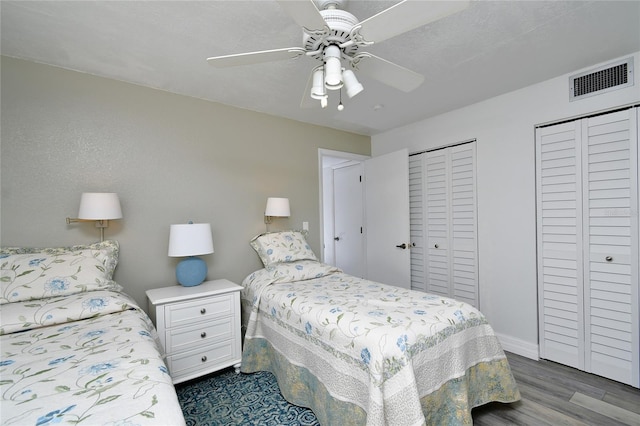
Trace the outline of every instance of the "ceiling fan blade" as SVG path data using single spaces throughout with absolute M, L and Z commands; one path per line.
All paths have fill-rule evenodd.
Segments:
M 396 64 L 366 52 L 363 52 L 355 56 L 354 67 L 360 73 L 371 77 L 389 86 L 405 92 L 409 92 L 421 85 L 425 78 L 422 75 Z
M 463 10 L 471 3 L 467 0 L 443 1 L 405 0 L 365 20 L 360 23 L 361 27 L 359 33 L 365 42 L 372 42 L 376 43 L 396 36 Z
M 305 49 L 297 47 L 293 47 L 291 48 L 285 48 L 236 54 L 213 57 L 207 58 L 208 63 L 213 66 L 222 68 L 229 67 L 254 64 L 287 59 L 295 58 L 305 53 Z
M 283 9 L 287 12 L 298 25 L 310 31 L 318 31 L 323 30 L 326 25 L 327 25 L 315 4 L 314 4 L 313 0 L 295 1 L 289 0 L 278 0 L 278 2 Z

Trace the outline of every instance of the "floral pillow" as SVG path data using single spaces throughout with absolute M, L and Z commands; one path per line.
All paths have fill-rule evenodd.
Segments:
M 1 287 L 0 304 L 46 298 L 54 296 L 66 295 L 98 290 L 108 290 L 119 291 L 123 289 L 111 279 L 118 261 L 119 245 L 117 241 L 105 241 L 89 245 L 77 245 L 69 247 L 51 248 L 0 248 L 0 281 Z
M 282 231 L 280 232 L 266 233 L 253 238 L 250 243 L 261 259 L 265 267 L 267 267 L 275 263 L 292 262 L 300 260 L 318 260 L 311 248 L 306 241 L 304 234 L 299 231 Z
M 273 280 L 272 282 L 276 283 L 300 281 L 323 277 L 324 276 L 338 272 L 343 272 L 339 268 L 316 261 L 306 260 L 293 262 L 273 264 L 265 268 Z

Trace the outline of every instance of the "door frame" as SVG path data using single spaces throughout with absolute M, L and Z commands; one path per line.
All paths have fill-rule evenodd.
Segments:
M 333 218 L 325 218 L 325 200 L 333 200 L 333 186 L 324 184 L 326 177 L 324 171 L 327 168 L 332 169 L 338 167 L 342 167 L 348 163 L 361 163 L 370 158 L 370 156 L 321 148 L 318 149 L 319 191 L 319 226 L 320 246 L 321 250 L 320 257 L 322 262 L 330 263 L 325 258 L 326 247 L 325 249 L 325 235 L 327 231 L 324 227 L 331 226 L 331 234 L 333 231 Z

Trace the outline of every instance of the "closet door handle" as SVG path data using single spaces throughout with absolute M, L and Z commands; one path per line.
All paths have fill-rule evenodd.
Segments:
M 436 244 L 435 243 L 434 248 L 438 249 L 436 248 L 439 248 L 439 246 L 440 245 Z
M 611 256 L 606 256 L 605 259 L 608 263 L 609 262 L 613 261 L 613 257 Z
M 200 336 L 202 337 L 200 338 L 205 338 L 207 334 L 205 333 L 207 332 L 202 332 Z
M 405 249 L 407 248 L 407 244 L 405 243 L 403 243 L 399 245 L 396 245 L 397 248 Z
M 204 308 L 203 307 L 200 311 L 200 312 L 203 316 L 206 312 L 206 309 Z

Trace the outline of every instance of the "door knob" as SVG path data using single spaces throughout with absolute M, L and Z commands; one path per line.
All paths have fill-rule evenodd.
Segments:
M 399 245 L 396 245 L 397 248 L 405 249 L 407 248 L 407 244 L 405 243 L 403 243 Z
M 340 239 L 340 237 L 334 237 L 335 242 L 336 241 L 339 241 Z
M 605 259 L 608 263 L 609 262 L 613 261 L 613 257 L 611 256 L 606 256 Z
M 434 246 L 436 249 L 440 247 L 438 246 L 440 245 L 436 244 Z

